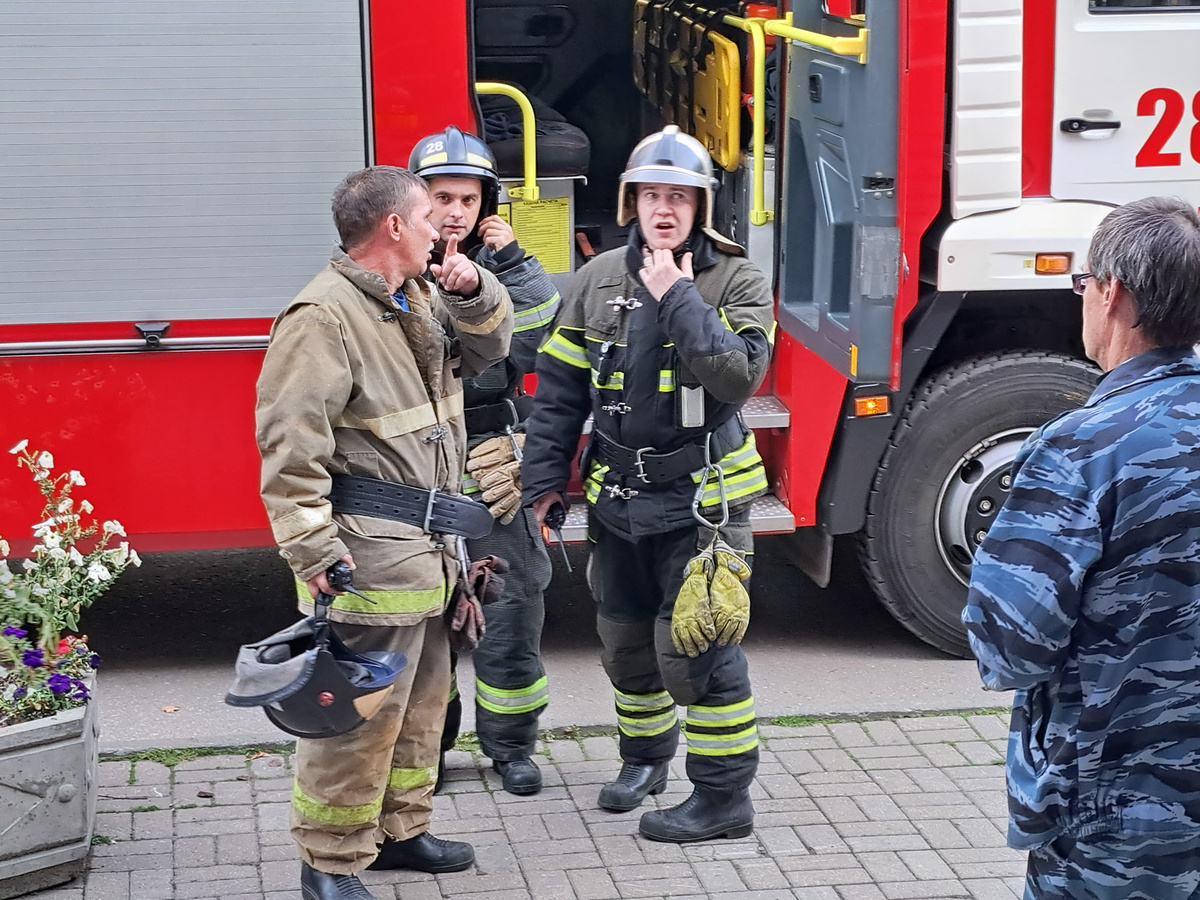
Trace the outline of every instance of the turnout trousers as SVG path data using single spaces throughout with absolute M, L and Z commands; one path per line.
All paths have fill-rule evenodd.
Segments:
M 475 676 L 474 694 L 477 732 L 483 753 L 496 762 L 528 758 L 534 753 L 540 713 L 549 703 L 548 683 L 540 655 L 540 642 L 544 621 L 544 591 L 551 580 L 551 565 L 545 544 L 531 509 L 521 509 L 509 525 L 495 524 L 489 536 L 468 542 L 469 556 L 474 560 L 493 554 L 509 561 L 502 598 L 484 607 L 486 630 L 482 641 L 472 653 Z M 460 731 L 462 701 L 455 676 L 440 747 L 443 751 L 451 749 Z
M 449 645 L 443 615 L 437 614 L 411 626 L 363 626 L 338 623 L 333 626 L 339 638 L 351 649 L 362 651 L 403 651 L 409 660 L 377 714 L 351 733 L 331 738 L 298 740 L 294 760 L 295 769 L 290 832 L 298 845 L 302 860 L 317 870 L 333 874 L 358 874 L 374 859 L 385 836 L 404 841 L 428 830 L 438 763 L 439 743 L 450 685 Z
M 694 785 L 724 791 L 748 789 L 758 768 L 759 748 L 747 659 L 739 645 L 713 646 L 693 659 L 675 650 L 670 633 L 671 616 L 686 564 L 711 539 L 711 529 L 692 526 L 628 542 L 604 527 L 593 514 L 589 526 L 592 546 L 587 579 L 597 604 L 597 628 L 603 645 L 602 662 L 614 689 L 621 756 L 624 762 L 644 764 L 673 758 L 681 729 L 675 705 L 687 707 L 684 728 L 687 741 L 686 773 Z M 731 514 L 729 524 L 720 531 L 732 548 L 746 552 L 748 564 L 752 561 L 753 539 L 747 508 Z

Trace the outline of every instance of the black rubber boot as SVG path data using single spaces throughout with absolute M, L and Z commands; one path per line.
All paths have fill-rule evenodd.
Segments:
M 404 841 L 388 839 L 380 848 L 378 856 L 367 868 L 373 870 L 405 869 L 429 873 L 444 873 L 461 871 L 470 867 L 475 858 L 473 847 L 469 843 L 439 839 L 426 832 Z
M 493 760 L 493 767 L 501 777 L 502 785 L 505 791 L 517 795 L 524 795 L 535 794 L 541 790 L 543 782 L 541 773 L 537 765 L 527 758 L 508 761 Z
M 435 795 L 440 794 L 443 790 L 445 778 L 445 753 L 441 752 L 439 758 L 437 773 L 434 790 Z
M 683 843 L 722 838 L 740 838 L 748 836 L 752 832 L 754 812 L 748 790 L 720 791 L 695 786 L 691 795 L 679 805 L 665 810 L 655 810 L 644 813 L 640 821 L 639 830 L 642 835 L 653 840 L 668 842 Z
M 652 763 L 640 764 L 624 762 L 615 781 L 604 785 L 599 794 L 598 804 L 601 808 L 616 811 L 629 811 L 639 806 L 648 794 L 659 794 L 665 789 L 669 770 L 669 761 L 664 760 Z
M 349 875 L 335 875 L 319 871 L 302 862 L 300 883 L 303 900 L 377 900 L 367 890 L 357 876 Z

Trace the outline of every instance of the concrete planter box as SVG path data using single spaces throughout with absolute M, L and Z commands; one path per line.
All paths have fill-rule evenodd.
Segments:
M 0 900 L 4 900 L 66 882 L 82 873 L 87 864 L 93 833 L 97 798 L 98 744 L 98 712 L 94 698 L 83 706 L 42 719 L 0 728 Z

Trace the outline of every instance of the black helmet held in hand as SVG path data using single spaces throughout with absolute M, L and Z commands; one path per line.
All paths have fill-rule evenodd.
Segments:
M 346 647 L 334 634 L 324 612 L 332 597 L 319 596 L 315 614 L 261 641 L 241 646 L 235 665 L 235 680 L 224 701 L 238 707 L 262 706 L 268 718 L 283 731 L 301 738 L 321 738 L 347 734 L 372 717 L 379 709 L 408 660 L 402 652 L 356 652 Z
M 472 134 L 463 132 L 455 126 L 449 126 L 443 131 L 426 136 L 417 142 L 410 156 L 408 169 L 427 180 L 441 176 L 476 177 L 481 183 L 480 220 L 496 213 L 498 208 L 500 185 L 495 159 L 486 142 Z

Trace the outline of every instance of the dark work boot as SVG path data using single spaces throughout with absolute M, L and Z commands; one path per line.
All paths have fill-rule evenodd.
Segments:
M 435 795 L 439 794 L 443 791 L 445 776 L 445 754 L 443 751 L 439 756 L 437 773 L 434 790 Z
M 475 856 L 471 845 L 464 842 L 448 841 L 434 837 L 426 832 L 404 841 L 387 839 L 381 847 L 378 856 L 367 868 L 373 870 L 406 869 L 429 873 L 445 873 L 465 870 L 474 862 Z
M 301 893 L 304 900 L 377 900 L 367 890 L 357 876 L 349 875 L 337 875 L 321 872 L 302 862 L 301 877 Z
M 504 790 L 515 795 L 524 795 L 535 794 L 541 790 L 543 782 L 541 773 L 537 765 L 527 758 L 508 761 L 493 760 L 493 767 L 500 776 Z
M 615 781 L 604 785 L 599 794 L 598 804 L 601 808 L 616 811 L 629 811 L 640 805 L 648 794 L 659 794 L 665 789 L 669 768 L 669 760 L 663 760 L 658 762 L 641 764 L 623 762 L 620 772 Z
M 640 821 L 639 830 L 642 835 L 653 840 L 680 843 L 708 840 L 718 838 L 740 838 L 748 836 L 752 832 L 754 812 L 748 790 L 721 791 L 695 786 L 691 795 L 679 805 L 665 810 L 655 810 L 644 813 Z

